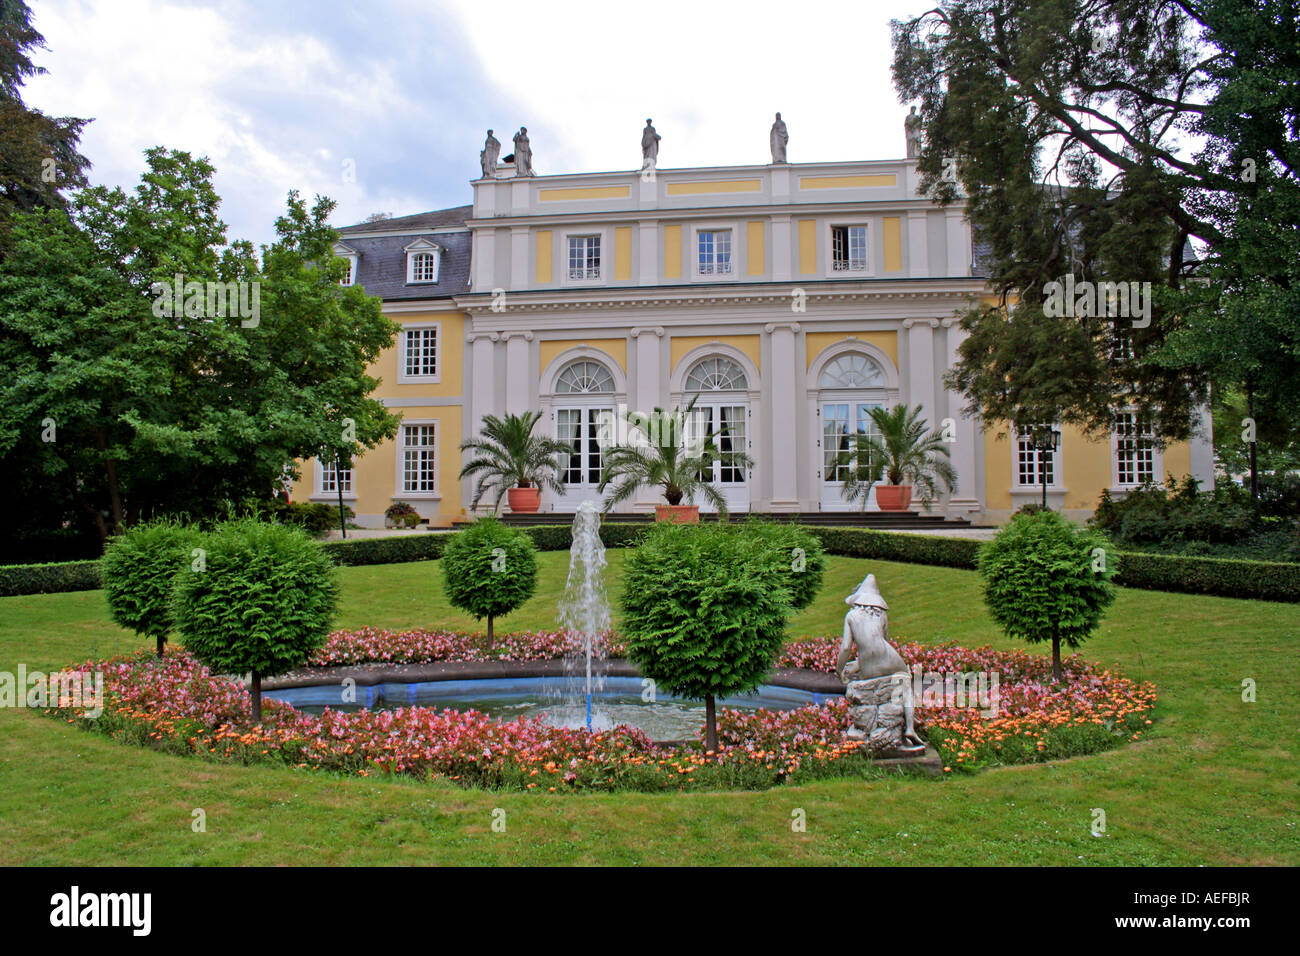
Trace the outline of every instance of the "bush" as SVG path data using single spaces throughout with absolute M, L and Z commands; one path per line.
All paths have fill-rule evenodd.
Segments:
M 300 529 L 246 519 L 225 523 L 198 541 L 204 552 L 200 560 L 176 577 L 172 610 L 174 620 L 187 648 L 203 663 L 218 673 L 252 673 L 251 699 L 253 724 L 261 723 L 261 677 L 277 675 L 302 664 L 325 641 L 336 607 L 338 587 L 336 567 L 319 545 Z
M 340 565 L 359 566 L 433 560 L 441 558 L 447 542 L 453 535 L 431 533 L 411 536 L 339 540 L 321 542 L 320 547 Z
M 442 563 L 448 598 L 453 605 L 479 619 L 486 617 L 488 646 L 492 645 L 494 634 L 494 618 L 517 609 L 531 597 L 536 587 L 537 572 L 536 549 L 528 535 L 504 525 L 494 517 L 482 517 L 452 537 L 444 550 Z
M 390 525 L 395 527 L 400 526 L 411 528 L 419 524 L 421 519 L 415 508 L 407 502 L 395 502 L 385 509 L 385 517 Z
M 801 610 L 811 605 L 822 585 L 826 566 L 826 555 L 819 539 L 807 530 L 792 523 L 763 520 L 751 517 L 742 525 L 745 536 L 781 553 L 787 584 L 791 592 L 791 602 L 794 610 Z
M 739 525 L 721 524 L 657 525 L 627 559 L 622 600 L 624 634 L 628 657 L 646 675 L 672 694 L 706 701 L 706 748 L 717 750 L 716 697 L 753 690 L 765 678 L 783 644 L 786 624 L 793 608 L 785 553 L 762 536 Z
M 1211 492 L 1199 492 L 1196 480 L 1189 475 L 1180 486 L 1171 477 L 1163 487 L 1149 483 L 1127 492 L 1122 499 L 1115 499 L 1105 490 L 1089 524 L 1121 545 L 1155 544 L 1167 547 L 1190 541 L 1218 544 L 1241 542 L 1260 528 L 1259 513 L 1247 492 L 1231 483 L 1222 483 Z
M 70 562 L 0 566 L 0 597 L 47 593 L 56 593 L 98 589 L 102 586 L 100 562 L 96 560 Z
M 118 624 L 143 636 L 155 638 L 157 655 L 162 657 L 168 632 L 172 629 L 171 594 L 176 573 L 189 564 L 200 534 L 194 529 L 170 520 L 162 520 L 134 526 L 108 546 L 101 563 L 101 575 L 111 617 Z
M 979 540 L 869 530 L 865 529 L 816 527 L 807 529 L 820 540 L 827 553 L 842 556 L 971 569 L 975 567 L 980 544 Z
M 1060 643 L 1064 642 L 1073 649 L 1081 645 L 1100 622 L 1106 608 L 1114 601 L 1116 590 L 1110 579 L 1115 574 L 1115 557 L 1105 537 L 1093 530 L 1078 528 L 1053 511 L 1020 513 L 979 551 L 978 570 L 985 580 L 985 599 L 993 618 L 1009 636 L 1033 643 L 1051 640 L 1054 680 L 1061 681 Z

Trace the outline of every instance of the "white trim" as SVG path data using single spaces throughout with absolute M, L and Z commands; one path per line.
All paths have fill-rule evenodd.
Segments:
M 398 384 L 440 384 L 446 344 L 443 336 L 441 320 L 431 322 L 421 322 L 403 323 L 397 338 L 397 376 L 396 380 Z M 407 343 L 406 332 L 430 329 L 435 331 L 435 372 L 431 375 L 411 375 L 406 373 Z
M 439 283 L 442 254 L 442 247 L 426 238 L 420 238 L 402 248 L 406 258 L 406 285 L 433 285 Z M 432 279 L 415 279 L 413 273 L 415 257 L 424 254 L 433 255 L 434 275 Z
M 627 396 L 627 383 L 626 376 L 619 362 L 607 352 L 590 346 L 582 345 L 564 350 L 553 358 L 542 372 L 539 389 L 541 395 L 560 401 L 601 397 L 613 398 L 617 396 Z M 556 380 L 563 369 L 574 362 L 583 360 L 597 362 L 606 367 L 613 377 L 614 387 L 613 392 L 591 393 L 558 393 L 554 391 Z
M 344 242 L 336 242 L 333 247 L 333 254 L 349 261 L 349 271 L 345 281 L 341 280 L 340 285 L 350 287 L 357 284 L 357 272 L 359 257 L 359 253 Z
M 607 225 L 576 227 L 559 229 L 560 285 L 565 288 L 589 288 L 609 285 L 613 269 L 612 229 Z M 598 236 L 600 243 L 600 257 L 599 276 L 594 279 L 569 279 L 569 238 Z
M 439 418 L 405 419 L 401 422 L 394 444 L 396 452 L 395 489 L 392 500 L 396 501 L 441 499 L 440 477 L 439 472 L 442 462 L 441 447 L 442 431 Z M 410 426 L 430 426 L 434 426 L 434 441 L 433 448 L 434 456 L 433 467 L 434 491 L 409 491 L 404 489 L 405 477 L 405 429 Z
M 1025 492 L 1036 492 L 1041 498 L 1042 486 L 1041 479 L 1029 484 L 1021 482 L 1019 475 L 1019 433 L 1014 424 L 1009 428 L 1010 434 L 1011 470 L 1012 484 L 1011 491 L 1013 495 Z M 1052 479 L 1047 485 L 1049 500 L 1054 493 L 1064 493 L 1063 472 L 1065 438 L 1063 429 L 1059 422 L 1054 422 L 1051 427 L 1061 433 L 1060 445 L 1053 451 L 1052 472 Z M 1038 453 L 1035 451 L 1035 475 L 1039 474 L 1038 467 Z
M 1113 423 L 1113 418 L 1123 414 L 1134 415 L 1136 424 L 1137 409 L 1131 406 L 1114 410 L 1112 418 L 1112 426 L 1110 436 L 1110 461 L 1112 482 L 1109 490 L 1113 493 L 1122 494 L 1141 486 L 1144 482 L 1120 483 L 1119 476 L 1118 443 L 1119 437 Z M 1155 441 L 1155 430 L 1153 424 L 1151 441 L 1152 461 L 1152 470 L 1151 481 L 1156 484 L 1162 484 L 1164 480 L 1163 451 Z
M 326 491 L 323 487 L 323 480 L 326 463 L 317 457 L 313 460 L 313 493 L 309 500 L 338 503 L 338 491 Z M 352 467 L 343 469 L 343 471 L 351 472 L 350 491 L 345 491 L 341 497 L 345 502 L 357 500 L 357 472 L 355 461 Z
M 873 215 L 857 216 L 829 216 L 822 224 L 826 254 L 823 272 L 823 278 L 842 280 L 851 279 L 872 278 L 877 274 L 873 258 L 875 250 L 874 233 L 879 216 Z M 861 270 L 834 271 L 833 229 L 837 227 L 863 227 L 866 233 L 866 268 Z
M 712 221 L 692 222 L 690 233 L 690 277 L 693 282 L 705 282 L 709 283 L 738 281 L 740 277 L 739 265 L 741 257 L 739 221 L 725 220 L 727 221 Z M 704 232 L 725 232 L 731 232 L 731 254 L 730 259 L 731 271 L 727 273 L 701 273 L 699 269 L 699 233 Z
M 747 389 L 739 391 L 722 391 L 697 393 L 703 395 L 732 396 L 747 396 L 746 400 L 756 402 L 760 399 L 762 388 L 759 370 L 752 360 L 743 352 L 734 346 L 721 342 L 707 342 L 693 348 L 686 353 L 672 369 L 669 378 L 669 398 L 673 405 L 684 405 L 686 399 L 685 378 L 696 363 L 703 359 L 713 357 L 724 357 L 737 363 L 744 372 L 747 380 Z
M 871 358 L 880 365 L 885 375 L 885 384 L 877 388 L 887 391 L 892 401 L 896 404 L 901 387 L 899 372 L 891 358 L 879 347 L 868 341 L 847 336 L 844 340 L 827 346 L 818 353 L 808 367 L 806 380 L 808 384 L 807 392 L 811 396 L 820 396 L 823 391 L 818 384 L 825 366 L 835 359 L 848 352 L 860 352 Z M 827 392 L 843 391 L 847 394 L 865 390 L 839 390 L 827 389 Z M 873 388 L 864 391 L 875 391 Z

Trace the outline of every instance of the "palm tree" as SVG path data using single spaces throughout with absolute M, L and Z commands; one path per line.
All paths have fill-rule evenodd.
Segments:
M 872 487 L 884 478 L 889 485 L 911 484 L 928 511 L 930 501 L 938 496 L 940 484 L 948 492 L 956 485 L 957 475 L 949 460 L 950 453 L 939 431 L 927 432 L 928 424 L 921 416 L 921 405 L 909 410 L 904 403 L 887 410 L 881 407 L 870 408 L 869 413 L 878 433 L 849 435 L 849 448 L 840 453 L 840 464 L 850 469 L 841 493 L 850 503 L 860 499 L 865 510 Z
M 460 478 L 480 473 L 470 508 L 475 508 L 485 493 L 496 491 L 494 513 L 498 512 L 502 498 L 510 488 L 548 487 L 562 494 L 564 489 L 557 456 L 570 454 L 572 450 L 567 443 L 556 439 L 533 435 L 532 431 L 541 416 L 540 412 L 529 411 L 521 415 L 507 414 L 502 418 L 492 415 L 484 416 L 480 437 L 462 442 L 459 450 L 473 452 L 474 456 L 461 470 Z
M 720 461 L 724 466 L 752 468 L 753 458 L 740 451 L 721 452 L 714 439 L 726 433 L 726 427 L 687 442 L 687 424 L 698 399 L 696 395 L 684 410 L 676 409 L 670 414 L 656 407 L 651 416 L 626 411 L 623 416 L 638 434 L 649 441 L 613 446 L 606 451 L 599 491 L 612 490 L 605 502 L 605 511 L 630 498 L 641 486 L 659 486 L 668 504 L 675 506 L 698 495 L 717 509 L 719 514 L 725 516 L 727 511 L 724 497 L 706 476 L 712 473 L 714 463 Z

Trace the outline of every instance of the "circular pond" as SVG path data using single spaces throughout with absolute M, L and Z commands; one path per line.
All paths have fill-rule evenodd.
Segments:
M 521 717 L 539 717 L 552 726 L 576 728 L 586 726 L 585 700 L 572 696 L 581 685 L 566 677 L 523 677 L 413 682 L 383 682 L 370 685 L 344 686 L 339 683 L 268 690 L 265 695 L 313 715 L 330 710 L 390 709 L 417 706 L 463 711 L 471 709 L 495 718 L 509 720 Z M 656 741 L 692 739 L 705 722 L 705 704 L 661 694 L 651 695 L 641 678 L 608 676 L 593 700 L 593 730 L 603 730 L 625 724 L 641 730 Z M 763 685 L 755 693 L 719 699 L 720 708 L 789 710 L 836 696 L 781 686 Z

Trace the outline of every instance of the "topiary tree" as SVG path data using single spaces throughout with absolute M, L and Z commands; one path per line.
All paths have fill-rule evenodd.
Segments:
M 492 646 L 494 639 L 494 618 L 518 609 L 534 594 L 537 576 L 536 550 L 530 537 L 524 532 L 507 527 L 494 517 L 484 516 L 450 538 L 441 558 L 447 596 L 453 605 L 479 619 L 486 617 L 488 646 Z
M 172 628 L 171 597 L 175 575 L 190 563 L 192 550 L 200 536 L 197 530 L 171 520 L 159 520 L 135 526 L 108 545 L 101 562 L 102 579 L 111 617 L 116 623 L 141 635 L 155 638 L 157 655 L 162 658 L 168 633 Z
M 1099 623 L 1107 607 L 1115 600 L 1116 586 L 1110 581 L 1116 570 L 1116 556 L 1106 538 L 1093 530 L 1077 527 L 1052 510 L 1020 511 L 997 536 L 980 547 L 977 567 L 984 580 L 985 601 L 995 621 L 1010 636 L 1034 643 L 1051 640 L 1053 679 L 1062 681 L 1060 646 L 1063 642 L 1073 649 L 1079 647 Z
M 338 593 L 337 568 L 319 544 L 300 529 L 248 519 L 226 522 L 200 540 L 201 558 L 176 576 L 172 605 L 173 618 L 187 648 L 203 663 L 218 673 L 251 673 L 252 722 L 262 722 L 261 679 L 299 667 L 323 643 L 335 612 Z
M 763 547 L 775 549 L 782 555 L 782 563 L 791 593 L 792 610 L 801 610 L 811 605 L 822 585 L 826 566 L 826 555 L 820 540 L 813 534 L 804 528 L 792 523 L 772 521 L 751 517 L 742 525 L 748 538 Z
M 706 701 L 706 749 L 717 750 L 716 697 L 751 691 L 763 682 L 785 639 L 785 627 L 793 606 L 786 552 L 762 534 L 744 526 L 711 523 L 696 525 L 658 524 L 626 560 L 622 599 L 623 631 L 629 659 L 647 676 L 674 695 Z

